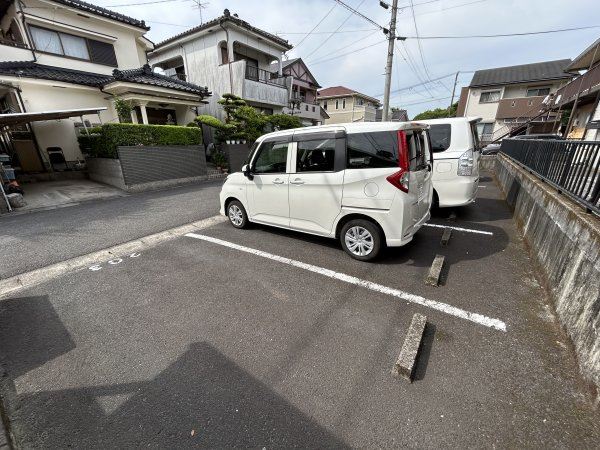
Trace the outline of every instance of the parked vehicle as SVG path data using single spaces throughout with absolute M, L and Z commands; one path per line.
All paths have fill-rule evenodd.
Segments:
M 434 206 L 443 207 L 454 207 L 466 205 L 475 201 L 479 180 L 479 169 L 478 165 L 480 152 L 476 124 L 482 119 L 459 117 L 457 118 L 449 118 L 426 120 L 422 122 L 430 125 L 431 146 L 433 154 L 434 168 L 432 176 L 434 195 Z
M 482 156 L 483 155 L 494 155 L 498 153 L 501 147 L 501 143 L 499 142 L 493 142 L 484 147 L 481 151 Z
M 253 222 L 339 239 L 344 250 L 355 259 L 366 261 L 375 258 L 383 246 L 395 247 L 405 245 L 429 218 L 432 197 L 431 176 L 432 164 L 427 125 L 420 123 L 375 122 L 330 125 L 281 131 L 262 136 L 255 144 L 249 157 L 249 163 L 239 172 L 228 175 L 220 194 L 221 214 L 226 214 L 234 227 L 243 228 Z

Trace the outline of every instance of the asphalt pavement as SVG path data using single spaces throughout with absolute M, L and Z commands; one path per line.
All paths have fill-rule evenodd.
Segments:
M 600 440 L 600 415 L 591 405 L 567 339 L 554 318 L 509 211 L 491 180 L 485 179 L 477 204 L 456 210 L 454 219 L 446 209 L 436 214 L 430 224 L 456 227 L 446 248 L 440 245 L 443 228 L 424 227 L 407 247 L 387 250 L 376 263 L 362 263 L 349 258 L 334 241 L 262 226 L 238 231 L 225 222 L 197 233 L 204 238 L 185 236 L 143 251 L 57 278 L 0 301 L 0 357 L 8 373 L 9 418 L 19 445 L 25 448 L 57 447 L 94 448 L 353 447 L 594 448 Z M 411 384 L 391 373 L 412 317 L 417 311 L 429 318 L 414 380 Z M 417 297 L 502 321 L 507 330 L 499 330 L 416 302 Z M 445 255 L 447 264 L 440 287 L 425 286 L 423 280 L 436 253 Z M 405 297 L 390 295 L 398 290 L 406 293 Z M 376 284 L 389 290 L 371 289 Z
M 92 201 L 62 208 L 13 215 L 7 214 L 0 216 L 0 279 L 12 276 L 78 256 L 86 254 L 151 234 L 212 216 L 218 208 L 218 194 L 223 181 L 221 180 L 156 191 L 134 194 L 123 197 Z

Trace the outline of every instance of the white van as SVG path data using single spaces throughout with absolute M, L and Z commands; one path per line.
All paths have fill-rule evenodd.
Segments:
M 421 121 L 430 125 L 429 133 L 431 141 L 431 148 L 433 153 L 434 167 L 432 177 L 434 193 L 433 206 L 446 207 L 454 207 L 466 205 L 475 201 L 479 180 L 479 160 L 480 150 L 476 124 L 482 119 L 474 118 L 457 117 Z
M 419 123 L 360 123 L 329 125 L 281 131 L 262 136 L 253 146 L 247 163 L 240 172 L 229 175 L 220 192 L 221 214 L 227 215 L 234 228 L 244 228 L 249 221 L 339 239 L 344 250 L 354 258 L 367 261 L 375 258 L 383 246 L 401 246 L 411 241 L 414 234 L 429 219 L 432 197 L 431 176 L 432 162 L 426 125 Z

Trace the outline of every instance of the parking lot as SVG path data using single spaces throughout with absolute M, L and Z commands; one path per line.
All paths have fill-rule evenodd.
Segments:
M 134 447 L 391 447 L 595 447 L 600 440 L 600 414 L 590 406 L 585 385 L 578 379 L 575 356 L 551 311 L 510 213 L 491 177 L 484 176 L 476 205 L 438 212 L 407 247 L 387 250 L 375 263 L 363 263 L 346 256 L 336 241 L 262 226 L 238 231 L 225 221 L 141 251 L 119 255 L 0 300 L 0 340 L 9 382 L 8 412 L 17 442 L 25 447 L 125 448 Z M 428 322 L 413 384 L 391 373 L 414 312 L 426 315 Z M 427 286 L 424 279 L 436 254 L 446 256 L 440 287 Z M 445 227 L 454 229 L 447 247 L 439 244 Z

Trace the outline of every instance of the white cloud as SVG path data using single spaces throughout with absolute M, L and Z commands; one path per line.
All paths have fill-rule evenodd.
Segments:
M 461 0 L 441 0 L 414 8 L 420 36 L 513 33 L 593 25 L 597 25 L 600 11 L 598 0 Z M 423 54 L 430 77 L 434 78 L 456 72 L 574 57 L 598 37 L 600 29 L 532 36 L 459 40 L 422 40 Z M 313 34 L 288 55 L 319 63 L 308 66 L 322 86 L 343 85 L 370 95 L 377 95 L 383 92 L 385 59 L 387 44 L 383 42 L 367 49 L 334 59 L 334 56 L 352 51 L 384 39 L 383 33 L 364 32 L 338 33 L 325 42 L 329 34 Z M 227 8 L 255 26 L 274 33 L 309 32 L 334 4 L 334 0 L 229 0 L 207 0 L 208 4 L 202 12 L 205 21 L 219 16 Z M 148 37 L 157 42 L 199 23 L 199 13 L 191 0 L 174 0 L 170 2 L 114 9 L 120 12 L 146 21 L 152 27 Z M 405 44 L 421 75 L 417 76 L 406 61 L 397 55 L 397 63 L 394 67 L 392 89 L 416 84 L 425 76 L 417 41 L 408 39 Z M 396 95 L 392 99 L 393 106 L 424 101 L 432 95 L 436 98 L 450 96 L 453 76 L 442 80 L 446 87 L 436 84 L 431 85 L 428 92 L 422 87 Z M 364 0 L 359 11 L 385 27 L 391 13 L 383 9 L 376 0 Z M 334 31 L 350 13 L 339 4 L 315 31 Z M 410 8 L 405 8 L 399 14 L 398 35 L 415 36 L 415 31 Z M 450 99 L 444 99 L 408 106 L 410 116 L 433 107 L 446 107 Z M 373 27 L 369 23 L 358 17 L 352 15 L 340 30 L 365 30 Z M 145 0 L 89 0 L 101 6 L 140 2 Z M 458 95 L 460 87 L 470 83 L 472 72 L 459 75 Z M 280 34 L 293 44 L 302 40 L 303 34 Z M 361 41 L 335 54 L 327 54 L 357 41 Z M 362 0 L 345 0 L 355 8 Z M 410 4 L 410 0 L 399 0 L 400 7 Z M 413 0 L 416 5 L 426 0 Z M 455 6 L 472 2 L 462 7 Z

